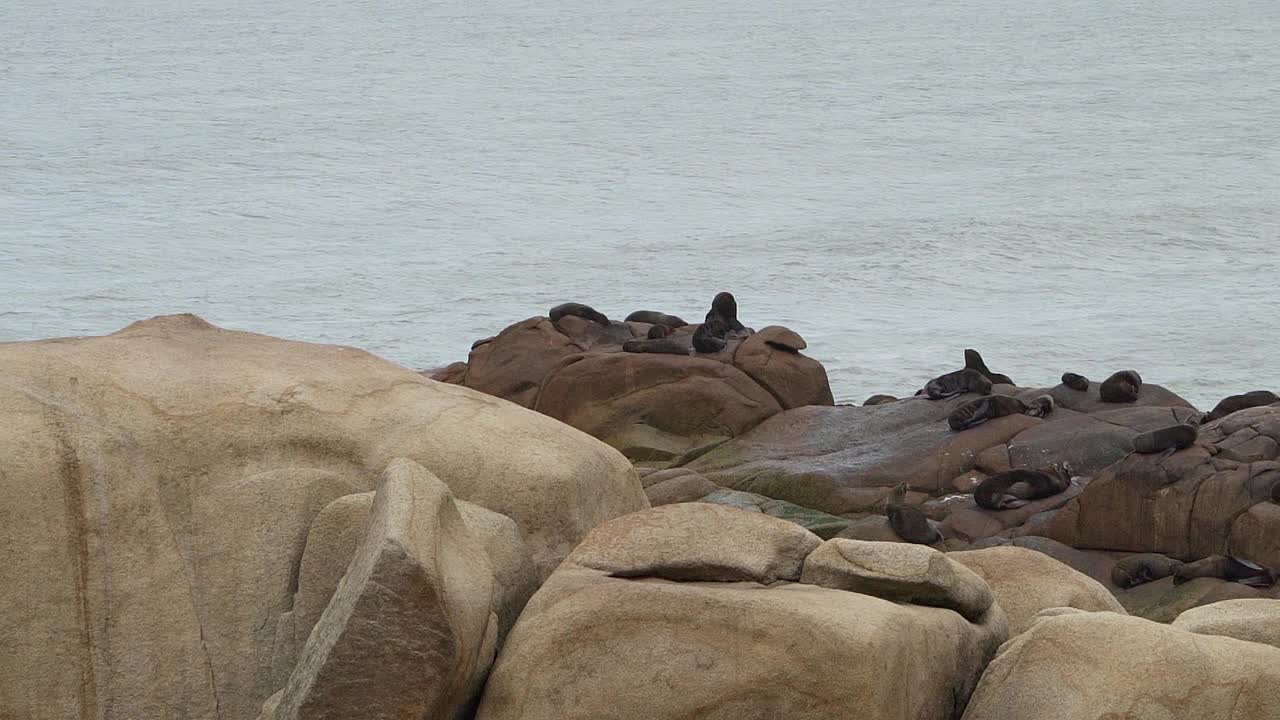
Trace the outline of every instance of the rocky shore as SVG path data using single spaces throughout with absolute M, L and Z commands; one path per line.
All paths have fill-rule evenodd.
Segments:
M 157 317 L 103 336 L 0 344 L 0 530 L 0 718 L 248 719 L 864 718 L 902 720 L 1270 719 L 1280 714 L 1280 397 L 1257 391 L 1203 409 L 1123 368 L 1064 368 L 1062 383 L 1017 384 L 986 366 L 1000 361 L 956 348 L 956 374 L 918 380 L 920 395 L 836 406 L 822 365 L 805 354 L 805 340 L 784 326 L 749 327 L 751 316 L 720 296 L 696 322 L 644 311 L 619 322 L 583 305 L 565 304 L 477 342 L 466 361 L 420 374 L 353 348 L 308 344 L 218 328 L 192 315 Z

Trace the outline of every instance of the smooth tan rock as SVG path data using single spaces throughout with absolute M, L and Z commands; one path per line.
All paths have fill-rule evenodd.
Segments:
M 1261 644 L 1196 634 L 1142 619 L 1101 612 L 1038 618 L 1030 629 L 1006 643 L 988 667 L 963 716 L 963 720 L 1097 720 L 1108 719 L 1141 720 L 1261 720 L 1280 717 L 1280 650 Z
M 274 720 L 360 718 L 455 717 L 468 706 L 494 655 L 498 621 L 493 611 L 493 573 L 483 546 L 471 535 L 446 485 L 413 461 L 398 459 L 387 467 L 374 497 L 367 530 L 335 592 L 312 632 L 274 710 Z
M 1235 639 L 1264 644 L 1280 648 L 1280 599 L 1239 599 L 1219 602 L 1190 609 L 1184 612 L 1173 621 L 1172 626 L 1195 633 L 1230 637 Z
M 584 347 L 563 333 L 546 317 L 538 317 L 519 322 L 505 329 L 497 336 L 474 348 L 469 355 L 464 381 L 467 387 L 514 402 L 526 408 L 533 408 L 544 377 L 569 358 L 585 351 Z
M 979 622 L 991 607 L 994 598 L 985 581 L 963 565 L 951 559 L 945 554 L 926 546 L 900 543 L 868 542 L 836 538 L 825 543 L 806 558 L 801 576 L 801 582 L 829 588 L 862 593 L 896 601 L 952 609 L 973 622 Z
M 592 438 L 543 416 L 469 389 L 435 382 L 357 349 L 294 342 L 217 328 L 191 315 L 141 321 L 111 336 L 0 344 L 0 448 L 0 492 L 7 512 L 0 561 L 0 622 L 6 629 L 0 663 L 0 713 L 33 720 L 89 716 L 138 719 L 252 717 L 280 683 L 295 645 L 293 606 L 296 573 L 313 519 L 333 499 L 370 490 L 389 460 L 403 455 L 429 468 L 459 496 L 511 517 L 523 531 L 541 577 L 545 577 L 593 526 L 648 504 L 626 459 Z
M 642 478 L 642 487 L 647 488 L 664 481 L 688 475 L 697 475 L 694 471 L 690 469 L 682 467 L 674 467 L 658 470 L 654 470 Z
M 797 525 L 765 515 L 707 503 L 697 502 L 663 506 L 617 518 L 591 531 L 570 557 L 575 564 L 609 573 L 618 577 L 647 577 L 689 581 L 752 581 L 767 584 L 780 580 L 798 580 L 806 556 L 822 543 L 818 537 Z
M 1041 610 L 1056 607 L 1072 607 L 1088 611 L 1104 611 L 1125 614 L 1123 606 L 1099 582 L 1040 552 L 1016 546 L 1000 546 L 985 549 L 947 553 L 951 559 L 966 566 L 986 581 L 997 602 L 1008 615 L 1011 637 L 1026 629 L 1031 618 Z
M 777 326 L 771 326 L 745 339 L 738 347 L 733 357 L 733 364 L 771 393 L 777 400 L 783 410 L 811 405 L 832 405 L 834 401 L 826 372 L 821 363 L 797 352 L 805 347 L 804 341 L 794 332 Z
M 689 474 L 664 481 L 646 488 L 646 493 L 652 507 L 697 500 L 721 488 L 702 476 L 694 474 Z

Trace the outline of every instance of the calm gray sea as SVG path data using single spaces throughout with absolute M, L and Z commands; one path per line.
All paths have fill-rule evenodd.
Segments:
M 309 340 L 357 345 L 417 368 L 465 358 L 470 342 L 567 299 L 591 303 L 612 316 L 647 307 L 697 318 L 717 290 L 733 290 L 749 325 L 786 324 L 800 331 L 829 371 L 838 398 L 858 400 L 874 392 L 908 393 L 935 374 L 959 367 L 963 347 L 979 347 L 992 367 L 1025 384 L 1052 383 L 1066 369 L 1098 379 L 1127 366 L 1205 406 L 1228 393 L 1280 385 L 1280 3 L 1275 0 L 874 0 L 680 0 L 438 1 L 0 0 L 0 341 L 107 332 L 149 315 L 190 310 L 222 325 Z

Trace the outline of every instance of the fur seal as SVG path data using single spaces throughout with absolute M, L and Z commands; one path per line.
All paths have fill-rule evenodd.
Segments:
M 891 528 L 902 539 L 910 543 L 930 545 L 942 540 L 941 534 L 929 521 L 924 513 L 920 508 L 906 504 L 907 483 L 900 483 L 894 489 L 886 503 L 885 510 Z
M 868 397 L 862 404 L 862 406 L 869 406 L 880 405 L 895 402 L 899 398 L 885 394 L 878 394 Z
M 709 319 L 697 328 L 693 334 L 692 343 L 694 350 L 700 353 L 715 353 L 724 349 L 727 344 L 727 334 L 728 330 L 725 322 L 717 317 L 709 317 Z
M 1028 412 L 1028 406 L 1016 397 L 998 394 L 993 394 L 965 402 L 953 411 L 948 418 L 948 424 L 953 431 L 960 431 L 969 429 L 989 420 L 1008 415 Z
M 671 333 L 672 329 L 670 326 L 659 324 L 655 324 L 650 327 L 646 335 L 647 339 L 660 339 L 668 337 Z
M 606 327 L 610 326 L 610 321 L 604 314 L 585 304 L 570 302 L 556 306 L 549 311 L 549 318 L 554 323 L 566 316 L 572 315 L 580 317 Z
M 1132 439 L 1134 453 L 1145 454 L 1161 453 L 1167 456 L 1194 444 L 1198 434 L 1198 430 L 1196 426 L 1189 424 L 1178 424 L 1139 434 Z
M 1038 418 L 1043 418 L 1052 413 L 1057 406 L 1052 396 L 1046 394 L 1035 397 L 1027 406 L 1026 414 Z
M 649 353 L 683 355 L 689 355 L 691 351 L 687 342 L 671 338 L 660 338 L 656 339 L 632 339 L 623 342 L 622 347 L 623 352 L 636 353 Z
M 987 395 L 991 393 L 993 384 L 987 377 L 978 371 L 971 369 L 963 369 L 942 375 L 928 382 L 925 387 L 925 392 L 930 399 L 936 400 L 943 399 L 970 392 L 982 395 Z
M 1260 390 L 1230 396 L 1220 401 L 1207 415 L 1206 421 L 1213 421 L 1244 409 L 1268 405 L 1280 402 L 1280 397 L 1270 391 Z
M 995 384 L 1005 384 L 1014 385 L 1014 382 L 1008 376 L 991 371 L 986 365 L 982 357 L 978 351 L 973 349 L 964 349 L 965 369 L 971 369 L 976 370 L 986 376 Z
M 981 507 L 991 510 L 1004 510 L 1020 507 L 1030 500 L 1042 499 L 1064 492 L 1070 485 L 1070 473 L 1064 466 L 1054 465 L 1046 470 L 1017 469 L 999 473 L 983 480 L 974 491 L 974 500 Z
M 1211 577 L 1236 582 L 1254 587 L 1269 587 L 1275 583 L 1276 575 L 1271 569 L 1235 556 L 1213 555 L 1191 563 L 1184 564 L 1174 572 L 1174 584 L 1178 585 L 1198 577 Z
M 471 346 L 471 350 L 474 350 L 478 348 L 495 340 L 497 336 L 488 337 L 476 340 Z
M 1070 389 L 1083 392 L 1088 390 L 1090 383 L 1088 379 L 1081 375 L 1074 373 L 1066 372 L 1061 377 L 1061 383 Z
M 1111 572 L 1111 581 L 1120 588 L 1126 589 L 1174 575 L 1182 567 L 1183 563 L 1158 553 L 1145 553 L 1127 556 L 1115 564 Z
M 1138 372 L 1131 370 L 1124 370 L 1115 373 L 1109 377 L 1100 385 L 1100 397 L 1103 402 L 1114 403 L 1129 403 L 1137 401 L 1142 382 Z
M 628 322 L 638 322 L 656 325 L 662 325 L 672 329 L 687 326 L 687 322 L 676 316 L 654 311 L 641 310 L 633 312 L 624 319 Z
M 712 305 L 705 318 L 705 323 L 709 323 L 714 319 L 720 319 L 725 327 L 725 332 L 744 332 L 745 328 L 737 316 L 738 310 L 736 300 L 730 292 L 719 292 L 713 300 Z

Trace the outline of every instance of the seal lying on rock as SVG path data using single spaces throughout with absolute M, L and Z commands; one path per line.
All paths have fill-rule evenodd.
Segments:
M 1079 374 L 1067 372 L 1061 376 L 1061 383 L 1070 389 L 1083 392 L 1089 389 L 1090 383 L 1087 378 Z
M 995 384 L 1005 384 L 1014 385 L 1014 383 L 1008 376 L 991 371 L 986 365 L 982 357 L 978 351 L 973 349 L 964 349 L 965 369 L 972 369 L 978 371 L 988 378 Z
M 879 405 L 896 402 L 898 398 L 885 394 L 875 394 L 866 399 L 862 404 L 864 406 L 870 406 Z
M 1136 401 L 1141 387 L 1142 381 L 1138 373 L 1132 370 L 1125 370 L 1114 373 L 1100 385 L 1100 397 L 1103 402 L 1114 403 L 1130 403 Z
M 746 329 L 738 319 L 737 314 L 738 310 L 736 300 L 730 292 L 719 292 L 713 300 L 712 305 L 705 318 L 704 324 L 709 323 L 716 318 L 723 323 L 726 332 L 744 332 Z
M 1144 553 L 1129 556 L 1122 559 L 1113 566 L 1111 573 L 1111 581 L 1120 588 L 1126 589 L 1174 575 L 1182 567 L 1183 563 L 1158 553 Z
M 965 402 L 953 411 L 948 418 L 948 424 L 953 431 L 960 431 L 974 427 L 989 420 L 1008 415 L 1028 412 L 1028 406 L 1016 397 L 1005 395 L 993 394 Z
M 1184 564 L 1174 572 L 1174 585 L 1180 584 L 1195 578 L 1204 577 L 1218 578 L 1254 587 L 1269 587 L 1275 583 L 1276 574 L 1270 569 L 1239 557 L 1219 555 L 1214 555 L 1191 563 Z
M 607 327 L 610 325 L 610 321 L 604 314 L 585 304 L 570 302 L 556 306 L 549 311 L 549 318 L 554 323 L 566 316 L 577 316 Z
M 1027 501 L 1045 498 L 1064 492 L 1070 485 L 1070 472 L 1063 466 L 1055 465 L 1046 470 L 1016 469 L 999 473 L 983 480 L 974 491 L 974 499 L 978 506 L 991 510 L 1003 510 L 1016 508 L 1025 505 Z
M 691 349 L 687 342 L 673 338 L 657 338 L 655 339 L 633 339 L 622 342 L 622 351 L 630 353 L 649 353 L 683 355 L 690 355 Z
M 993 382 L 977 370 L 969 369 L 963 369 L 942 375 L 929 381 L 924 388 L 925 392 L 930 399 L 936 400 L 943 399 L 970 392 L 976 393 L 980 395 L 987 395 L 992 392 Z
M 1029 403 L 1025 413 L 1033 417 L 1044 418 L 1055 410 L 1056 404 L 1052 396 L 1046 394 L 1038 396 Z
M 1177 451 L 1191 446 L 1195 441 L 1198 435 L 1198 428 L 1194 425 L 1187 423 L 1182 423 L 1139 434 L 1132 439 L 1134 453 L 1145 454 L 1162 453 L 1161 460 Z
M 886 504 L 885 509 L 890 527 L 902 539 L 910 543 L 930 545 L 943 540 L 940 532 L 933 526 L 920 508 L 906 504 L 907 484 L 901 483 L 895 487 Z
M 664 326 L 673 329 L 683 327 L 689 325 L 686 321 L 676 316 L 654 311 L 643 310 L 634 312 L 629 315 L 624 319 L 628 322 L 638 322 Z
M 1207 415 L 1206 421 L 1213 421 L 1244 409 L 1268 405 L 1280 402 L 1280 397 L 1270 391 L 1258 390 L 1230 396 L 1220 401 Z
M 727 344 L 728 327 L 724 321 L 717 317 L 711 317 L 698 327 L 693 334 L 692 343 L 694 350 L 700 353 L 715 353 L 724 349 Z
M 672 333 L 672 328 L 668 326 L 659 324 L 655 324 L 650 327 L 647 333 L 647 339 L 660 339 L 668 337 Z

